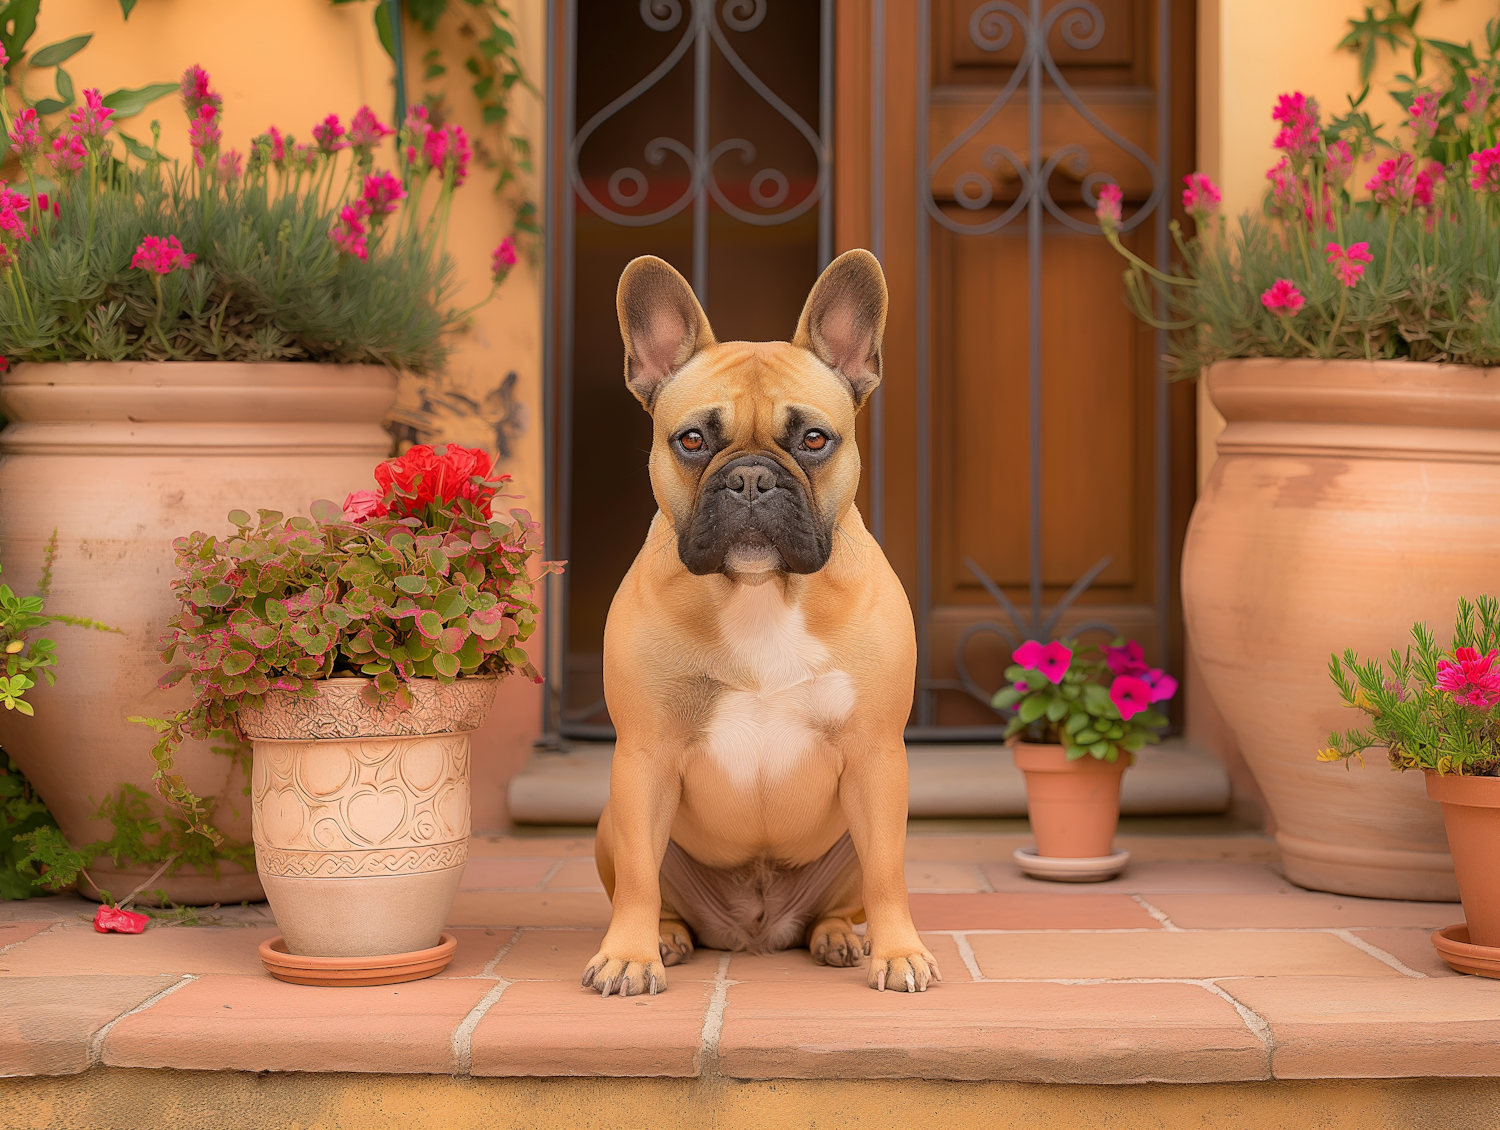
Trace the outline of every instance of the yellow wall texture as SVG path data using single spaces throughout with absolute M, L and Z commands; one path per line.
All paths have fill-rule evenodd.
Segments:
M 1199 0 L 1197 163 L 1222 188 L 1224 209 L 1229 216 L 1260 208 L 1266 183 L 1265 171 L 1277 161 L 1272 145 L 1276 129 L 1269 115 L 1278 95 L 1299 90 L 1318 99 L 1326 113 L 1339 113 L 1347 108 L 1347 96 L 1360 90 L 1357 57 L 1334 48 L 1348 30 L 1348 20 L 1362 15 L 1368 3 L 1385 12 L 1385 4 L 1366 0 Z M 1416 28 L 1424 37 L 1459 42 L 1482 42 L 1485 22 L 1500 15 L 1497 0 L 1427 0 Z M 1392 126 L 1402 119 L 1402 111 L 1383 89 L 1396 73 L 1410 70 L 1409 51 L 1396 55 L 1383 45 L 1366 105 L 1374 121 Z M 1199 475 L 1202 483 L 1215 458 L 1214 441 L 1223 424 L 1200 382 Z
M 334 5 L 327 0 L 140 0 L 126 23 L 117 0 L 44 0 L 31 50 L 90 31 L 96 38 L 65 65 L 78 91 L 174 82 L 194 62 L 206 68 L 224 99 L 223 147 L 247 152 L 249 139 L 272 125 L 311 142 L 311 126 L 334 111 L 345 121 L 366 103 L 387 123 L 393 118 L 393 65 L 375 35 L 371 2 Z M 515 490 L 537 517 L 542 514 L 543 460 L 541 426 L 541 276 L 539 255 L 523 258 L 493 301 L 477 311 L 449 361 L 449 379 L 478 401 L 512 370 L 518 374 L 517 397 L 524 406 L 524 426 L 503 469 L 515 476 Z M 475 736 L 474 830 L 494 830 L 504 824 L 503 786 L 526 755 L 540 723 L 540 689 L 522 679 L 507 680 L 488 725 Z M 480 300 L 489 290 L 489 255 L 511 227 L 512 213 L 491 191 L 495 175 L 477 164 L 455 198 L 448 241 L 462 284 L 455 301 L 466 306 Z M 452 80 L 451 117 L 476 135 L 483 128 L 466 85 L 458 36 L 440 24 L 437 41 L 450 64 L 447 78 L 424 84 L 422 56 L 434 41 L 408 21 L 406 47 L 409 99 Z M 121 124 L 128 134 L 149 142 L 150 120 L 162 121 L 162 151 L 179 159 L 188 157 L 187 122 L 175 94 Z M 545 49 L 545 0 L 511 0 L 518 42 L 530 74 L 540 89 Z M 538 99 L 519 91 L 511 101 L 523 132 L 531 138 L 538 170 L 542 167 L 543 111 Z M 444 438 L 495 451 L 493 432 L 473 421 L 454 424 Z M 26 89 L 33 98 L 49 95 L 50 71 L 40 70 Z M 391 167 L 395 150 L 389 147 L 377 167 Z M 531 647 L 540 667 L 540 630 Z

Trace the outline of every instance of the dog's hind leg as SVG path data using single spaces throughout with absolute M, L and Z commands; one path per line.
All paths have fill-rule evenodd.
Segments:
M 836 967 L 850 967 L 858 965 L 864 953 L 864 941 L 854 932 L 854 919 L 862 919 L 862 871 L 855 857 L 836 877 L 823 896 L 818 913 L 807 934 L 807 946 L 815 963 Z
M 661 918 L 659 925 L 659 941 L 661 957 L 664 966 L 672 966 L 683 963 L 692 955 L 694 948 L 692 935 L 689 928 L 674 912 L 664 897 Z

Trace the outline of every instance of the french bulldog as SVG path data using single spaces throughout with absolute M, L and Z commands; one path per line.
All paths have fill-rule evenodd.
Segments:
M 887 292 L 879 263 L 869 252 L 854 249 L 827 266 L 806 301 L 792 342 L 719 342 L 682 275 L 658 257 L 635 258 L 624 270 L 616 294 L 628 386 L 654 420 L 649 475 L 659 509 L 609 611 L 604 644 L 605 699 L 617 730 L 609 799 L 597 828 L 596 865 L 613 905 L 609 928 L 581 983 L 607 996 L 656 993 L 667 987 L 665 968 L 687 960 L 696 946 L 764 953 L 806 944 L 818 964 L 853 967 L 867 954 L 870 987 L 920 993 L 941 974 L 913 925 L 903 871 L 909 778 L 902 734 L 913 699 L 916 648 L 912 615 L 903 588 L 853 504 L 860 471 L 854 418 L 880 381 Z

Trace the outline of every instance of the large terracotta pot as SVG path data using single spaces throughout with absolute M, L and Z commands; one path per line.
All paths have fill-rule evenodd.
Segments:
M 1425 775 L 1428 796 L 1440 803 L 1455 866 L 1467 927 L 1468 942 L 1475 946 L 1500 947 L 1500 870 L 1496 864 L 1500 857 L 1500 778 L 1441 775 L 1429 772 Z
M 6 583 L 28 593 L 39 577 L 45 545 L 55 526 L 59 545 L 49 609 L 93 617 L 124 630 L 122 636 L 56 626 L 58 684 L 28 692 L 37 710 L 33 719 L 0 710 L 0 742 L 32 781 L 73 844 L 109 837 L 110 826 L 93 818 L 97 802 L 129 782 L 153 796 L 152 732 L 126 718 L 167 715 L 191 700 L 186 687 L 158 691 L 158 640 L 176 606 L 168 584 L 174 576 L 172 540 L 196 530 L 226 530 L 229 510 L 269 508 L 305 514 L 314 498 L 336 499 L 370 484 L 373 467 L 390 449 L 381 421 L 395 397 L 395 376 L 380 367 L 225 363 L 19 364 L 0 381 L 0 410 L 10 422 L 0 436 L 0 555 Z M 244 774 L 205 743 L 187 742 L 176 755 L 177 767 L 196 794 L 220 801 L 215 820 L 232 839 L 248 840 L 251 822 Z M 217 877 L 188 869 L 152 884 L 183 903 L 233 902 L 263 897 L 256 875 L 226 863 Z M 89 869 L 96 882 L 120 897 L 156 870 L 131 863 L 120 870 L 101 858 Z
M 1087 756 L 1069 761 L 1064 746 L 1021 742 L 1013 747 L 1015 764 L 1025 774 L 1029 822 L 1036 841 L 1037 856 L 1064 859 L 1100 858 L 1110 855 L 1118 824 L 1121 777 L 1129 762 L 1122 760 L 1110 763 Z
M 410 683 L 415 704 L 407 711 L 368 708 L 359 697 L 369 679 L 321 680 L 316 698 L 272 691 L 261 709 L 241 709 L 240 724 L 254 744 L 252 799 L 257 870 L 290 954 L 324 958 L 355 958 L 407 953 L 437 946 L 466 865 L 470 822 L 470 733 L 482 724 L 495 698 L 498 679 L 478 676 L 443 685 L 423 678 Z
M 1229 423 L 1218 441 L 1219 456 L 1193 514 L 1184 548 L 1182 587 L 1186 625 L 1210 693 L 1232 729 L 1273 812 L 1287 876 L 1299 885 L 1346 894 L 1416 900 L 1455 900 L 1459 892 L 1438 807 L 1424 796 L 1420 775 L 1392 772 L 1379 750 L 1348 768 L 1315 760 L 1331 732 L 1362 720 L 1344 708 L 1326 671 L 1330 654 L 1352 647 L 1365 658 L 1382 658 L 1408 642 L 1411 623 L 1424 620 L 1444 639 L 1451 630 L 1457 597 L 1496 591 L 1500 524 L 1500 378 L 1481 368 L 1416 363 L 1260 359 L 1221 363 L 1208 373 L 1209 393 Z

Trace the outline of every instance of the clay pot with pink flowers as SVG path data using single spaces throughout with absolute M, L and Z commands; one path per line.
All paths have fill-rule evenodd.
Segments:
M 1113 839 L 1118 825 L 1120 781 L 1135 752 L 1154 740 L 1168 720 L 1152 707 L 1173 697 L 1176 681 L 1159 669 L 1149 668 L 1139 643 L 1122 640 L 1100 647 L 1081 647 L 1076 640 L 1047 642 L 1027 640 L 1016 649 L 1005 675 L 1010 684 L 995 694 L 992 706 L 1015 713 L 1007 728 L 1017 768 L 1025 775 L 1031 829 L 1036 838 L 1036 847 L 1018 849 L 1013 856 L 1024 872 L 1037 878 L 1076 882 L 1105 880 L 1119 874 L 1128 862 L 1129 852 L 1113 852 Z

